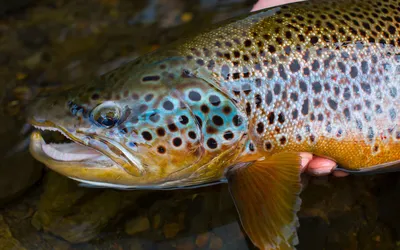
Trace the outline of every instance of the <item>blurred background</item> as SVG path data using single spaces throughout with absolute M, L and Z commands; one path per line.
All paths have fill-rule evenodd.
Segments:
M 81 84 L 126 62 L 177 39 L 211 26 L 216 22 L 244 14 L 249 12 L 256 0 L 70 0 L 0 0 L 0 249 L 117 249 L 148 250 L 157 249 L 210 249 L 245 250 L 254 248 L 242 232 L 237 220 L 237 215 L 226 185 L 221 185 L 191 190 L 161 191 L 120 191 L 108 189 L 93 189 L 82 187 L 75 182 L 50 171 L 34 160 L 23 146 L 30 131 L 24 126 L 26 107 L 36 98 L 77 84 Z M 371 176 L 353 176 L 345 178 L 323 177 L 317 178 L 303 177 L 306 187 L 302 194 L 303 204 L 300 212 L 299 249 L 400 249 L 400 174 L 391 173 Z

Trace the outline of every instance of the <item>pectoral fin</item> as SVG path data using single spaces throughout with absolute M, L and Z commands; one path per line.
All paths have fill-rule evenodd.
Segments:
M 235 166 L 227 173 L 227 177 L 231 194 L 234 200 L 243 227 L 249 237 L 255 246 L 263 250 L 270 249 L 293 249 L 293 245 L 297 245 L 297 235 L 296 230 L 298 226 L 298 219 L 296 214 L 300 208 L 301 201 L 299 195 L 301 190 L 300 175 L 300 158 L 298 154 L 294 153 L 281 153 L 265 159 L 240 166 Z

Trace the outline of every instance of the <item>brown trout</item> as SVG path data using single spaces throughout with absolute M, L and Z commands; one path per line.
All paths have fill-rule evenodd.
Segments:
M 317 0 L 280 6 L 260 11 L 222 24 L 198 35 L 179 41 L 124 65 L 83 86 L 59 95 L 40 100 L 32 108 L 30 122 L 39 129 L 59 131 L 73 142 L 65 144 L 46 143 L 39 132 L 32 133 L 30 149 L 34 157 L 59 173 L 79 181 L 98 186 L 120 188 L 183 188 L 227 181 L 244 229 L 254 244 L 261 249 L 288 249 L 297 244 L 296 230 L 298 223 L 296 214 L 300 206 L 300 152 L 308 152 L 334 159 L 342 169 L 354 172 L 393 170 L 400 157 L 400 0 L 341 0 L 333 1 Z

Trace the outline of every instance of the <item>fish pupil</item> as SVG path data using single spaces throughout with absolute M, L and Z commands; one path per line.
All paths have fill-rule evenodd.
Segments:
M 110 127 L 114 125 L 115 125 L 116 121 L 117 120 L 113 118 L 115 117 L 105 116 L 107 117 L 99 117 L 97 120 L 98 123 L 104 125 L 102 126 Z
M 96 122 L 101 125 L 107 128 L 110 128 L 114 126 L 118 121 L 118 119 L 116 113 L 112 112 L 113 111 L 108 111 L 108 112 L 101 114 L 97 117 Z

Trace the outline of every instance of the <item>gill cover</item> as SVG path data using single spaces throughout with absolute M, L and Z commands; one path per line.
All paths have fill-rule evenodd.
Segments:
M 129 89 L 133 91 L 127 95 L 133 97 L 129 103 L 124 103 L 126 109 L 130 109 L 130 118 L 120 124 L 119 128 L 125 130 L 127 137 L 124 142 L 126 146 L 131 148 L 138 159 L 151 172 L 159 172 L 163 177 L 175 179 L 191 176 L 199 169 L 218 161 L 218 166 L 214 166 L 217 172 L 211 173 L 202 173 L 202 181 L 214 181 L 222 176 L 224 170 L 239 152 L 243 145 L 238 142 L 243 140 L 248 125 L 244 115 L 231 99 L 218 89 L 217 84 L 214 84 L 212 77 L 201 72 L 187 61 L 179 57 L 169 57 L 161 61 L 151 62 L 143 62 L 139 70 L 134 70 L 137 84 L 125 83 L 124 90 Z M 215 158 L 227 151 L 233 151 L 228 155 L 232 158 L 221 162 Z

